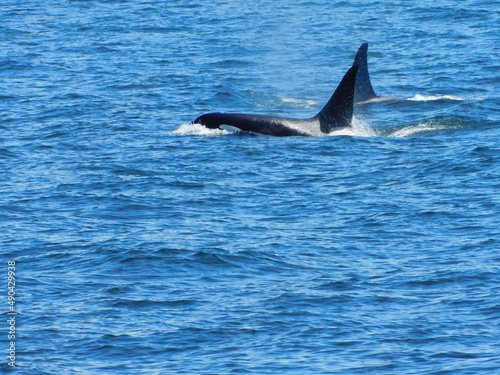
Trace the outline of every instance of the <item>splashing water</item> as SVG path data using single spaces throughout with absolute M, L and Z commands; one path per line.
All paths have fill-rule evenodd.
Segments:
M 172 135 L 190 135 L 205 136 L 209 137 L 216 136 L 231 134 L 233 132 L 223 129 L 211 129 L 204 126 L 200 124 L 189 123 L 187 124 L 183 124 L 177 129 L 169 133 Z

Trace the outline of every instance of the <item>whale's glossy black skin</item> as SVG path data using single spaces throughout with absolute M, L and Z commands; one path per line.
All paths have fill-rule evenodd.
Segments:
M 314 136 L 327 135 L 333 131 L 351 127 L 353 111 L 355 81 L 358 70 L 358 66 L 354 65 L 347 72 L 338 86 L 336 90 L 324 108 L 314 117 L 307 119 L 298 119 L 261 115 L 230 113 L 211 113 L 202 115 L 192 122 L 195 124 L 200 124 L 212 129 L 217 129 L 224 125 L 226 125 L 237 128 L 241 130 L 276 136 Z
M 358 50 L 353 63 L 353 66 L 358 66 L 359 68 L 356 79 L 354 95 L 354 103 L 357 104 L 372 103 L 379 102 L 401 100 L 399 99 L 390 97 L 378 96 L 375 92 L 372 86 L 368 69 L 367 57 L 368 43 L 363 43 Z

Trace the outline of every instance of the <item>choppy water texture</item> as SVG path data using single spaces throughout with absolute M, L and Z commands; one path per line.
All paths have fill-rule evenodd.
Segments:
M 301 1 L 213 1 L 206 4 L 190 1 L 5 1 L 0 8 L 0 229 L 5 276 L 9 259 L 17 262 L 17 373 L 26 374 L 500 374 L 499 319 L 499 149 L 500 127 L 499 5 L 494 1 Z M 314 115 L 327 102 L 362 42 L 370 42 L 369 65 L 376 93 L 407 100 L 355 107 L 354 131 L 348 136 L 282 138 L 204 129 L 188 124 L 201 113 L 217 111 L 258 113 L 304 118 Z M 1 337 L 3 353 L 7 351 L 7 327 Z M 2 302 L 7 311 L 7 285 L 4 281 Z M 10 371 L 5 357 L 0 371 Z

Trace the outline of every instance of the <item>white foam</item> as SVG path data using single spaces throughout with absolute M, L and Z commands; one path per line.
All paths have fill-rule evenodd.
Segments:
M 419 94 L 417 94 L 413 97 L 405 100 L 412 101 L 429 101 L 446 100 L 463 101 L 467 100 L 467 99 L 451 95 L 433 96 L 427 96 Z
M 175 135 L 189 135 L 212 136 L 219 136 L 224 135 L 231 134 L 231 132 L 226 130 L 220 129 L 211 129 L 204 126 L 200 124 L 188 123 L 190 124 L 183 124 L 177 129 L 169 133 Z

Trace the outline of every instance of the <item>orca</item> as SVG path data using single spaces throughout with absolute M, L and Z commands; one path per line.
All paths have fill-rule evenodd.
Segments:
M 400 99 L 390 97 L 378 96 L 375 92 L 372 86 L 368 69 L 367 55 L 368 47 L 368 43 L 363 43 L 358 50 L 354 60 L 353 65 L 359 67 L 356 79 L 354 95 L 354 104 L 362 104 L 380 102 L 400 100 Z
M 347 71 L 331 98 L 322 110 L 314 117 L 307 119 L 299 119 L 262 115 L 258 115 L 235 113 L 210 113 L 202 115 L 192 122 L 194 124 L 200 124 L 211 129 L 220 129 L 226 126 L 233 127 L 245 131 L 276 136 L 318 136 L 327 135 L 334 131 L 351 127 L 354 99 L 354 90 L 358 66 L 354 65 Z

